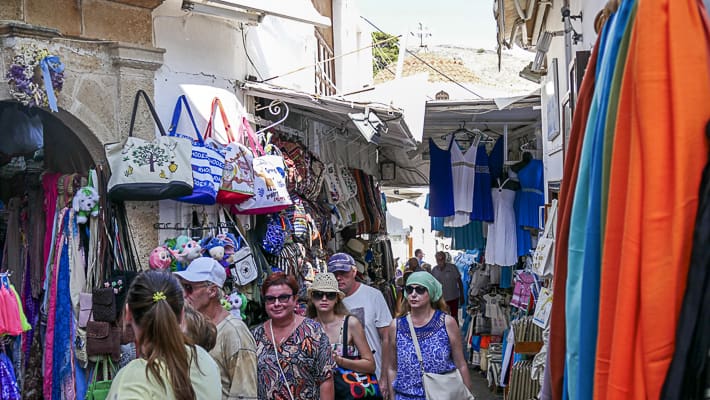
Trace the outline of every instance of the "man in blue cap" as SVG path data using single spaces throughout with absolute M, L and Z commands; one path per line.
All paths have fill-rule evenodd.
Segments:
M 392 316 L 383 295 L 379 290 L 363 284 L 355 279 L 357 273 L 356 262 L 348 253 L 337 253 L 328 258 L 328 271 L 334 274 L 338 282 L 338 288 L 346 294 L 343 302 L 353 316 L 357 317 L 365 328 L 366 337 L 375 357 L 376 365 L 376 374 L 380 381 L 381 388 L 385 383 L 386 376 L 381 374 L 382 358 L 382 339 L 385 335 L 387 328 L 392 320 Z

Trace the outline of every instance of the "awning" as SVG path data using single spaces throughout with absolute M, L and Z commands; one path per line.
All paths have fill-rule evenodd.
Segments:
M 381 147 L 392 147 L 404 151 L 417 149 L 417 144 L 402 116 L 402 110 L 394 107 L 378 103 L 346 101 L 333 97 L 325 97 L 263 83 L 251 82 L 243 82 L 240 87 L 247 94 L 253 96 L 271 100 L 279 100 L 289 105 L 290 112 L 300 114 L 335 127 L 347 128 L 357 132 L 358 131 L 349 114 L 372 112 L 385 124 L 386 131 L 381 133 L 377 144 Z
M 195 3 L 201 3 L 205 4 L 239 8 L 245 11 L 250 12 L 278 17 L 329 28 L 332 24 L 330 18 L 321 15 L 313 6 L 310 0 L 211 0 L 191 0 Z

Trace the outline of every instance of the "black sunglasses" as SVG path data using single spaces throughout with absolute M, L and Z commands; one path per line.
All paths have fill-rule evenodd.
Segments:
M 327 300 L 331 301 L 336 299 L 338 293 L 334 292 L 330 292 L 312 291 L 311 296 L 314 299 L 322 299 L 324 295 L 325 296 Z
M 186 294 L 190 295 L 191 294 L 197 289 L 201 287 L 205 287 L 209 285 L 208 283 L 182 283 L 183 290 L 184 290 Z
M 265 299 L 266 304 L 274 304 L 278 299 L 279 303 L 284 303 L 291 299 L 292 295 L 294 294 L 281 294 L 283 295 L 276 296 L 272 296 L 268 295 L 264 296 L 264 301 Z
M 422 286 L 417 286 L 407 285 L 405 288 L 407 294 L 410 295 L 414 292 L 415 292 L 419 295 L 423 295 L 424 294 L 428 291 L 426 287 Z

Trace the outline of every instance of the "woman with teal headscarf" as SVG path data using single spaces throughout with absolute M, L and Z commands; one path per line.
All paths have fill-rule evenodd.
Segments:
M 404 293 L 406 297 L 402 312 L 389 326 L 385 339 L 385 353 L 383 373 L 387 373 L 388 377 L 390 398 L 397 400 L 425 400 L 426 398 L 422 382 L 422 369 L 412 339 L 409 321 L 411 321 L 420 347 L 425 372 L 443 374 L 458 370 L 466 387 L 471 390 L 470 376 L 463 353 L 461 335 L 455 320 L 448 313 L 448 309 L 442 295 L 442 287 L 438 280 L 427 271 L 412 272 L 407 279 Z

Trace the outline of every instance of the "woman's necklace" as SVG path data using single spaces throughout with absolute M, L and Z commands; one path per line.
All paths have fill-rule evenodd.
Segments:
M 291 329 L 297 318 L 294 316 L 291 322 L 284 328 L 280 328 L 277 333 L 274 329 L 272 320 L 269 320 L 270 328 L 274 336 L 279 338 L 278 343 L 279 346 L 283 344 L 283 343 L 290 335 L 292 329 Z

